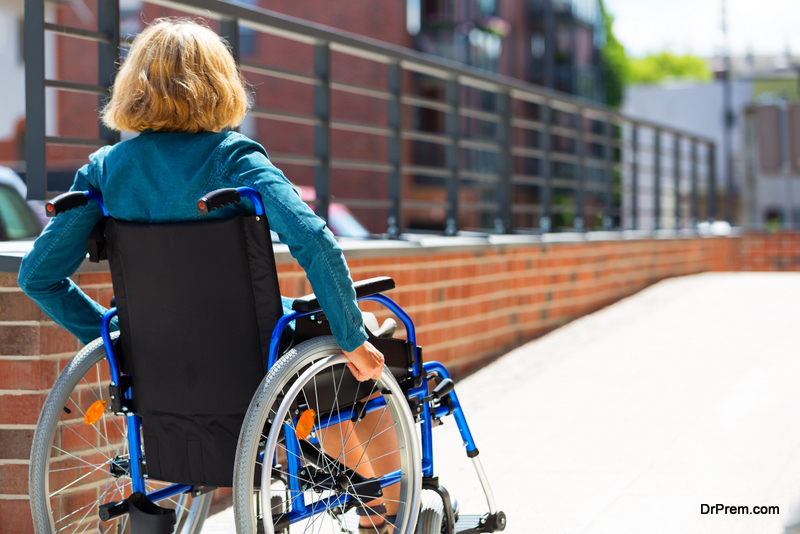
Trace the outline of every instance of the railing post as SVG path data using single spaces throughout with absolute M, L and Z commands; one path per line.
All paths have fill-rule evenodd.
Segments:
M 316 193 L 316 214 L 327 221 L 328 217 L 330 201 L 330 162 L 331 158 L 330 97 L 330 47 L 328 42 L 319 42 L 314 45 L 314 75 L 319 81 L 314 87 L 314 114 L 318 122 L 314 127 L 314 156 L 317 160 L 314 169 L 314 182 Z
M 550 134 L 551 118 L 551 109 L 549 100 L 545 100 L 540 104 L 541 114 L 540 119 L 543 126 L 540 139 L 540 146 L 542 151 L 541 168 L 541 173 L 544 180 L 544 185 L 541 191 L 541 197 L 542 213 L 540 219 L 540 231 L 545 234 L 551 230 L 552 222 L 552 173 L 550 153 L 551 149 L 551 138 Z
M 578 119 L 576 143 L 576 152 L 577 162 L 575 166 L 576 187 L 575 210 L 575 216 L 573 224 L 574 230 L 581 231 L 585 230 L 584 220 L 585 186 L 586 170 L 584 150 L 584 115 L 583 108 L 579 108 L 577 113 Z
M 656 128 L 654 131 L 654 230 L 659 230 L 661 227 L 661 134 L 660 130 Z
M 614 132 L 612 115 L 606 116 L 605 131 L 607 140 L 605 149 L 606 177 L 606 184 L 604 204 L 605 204 L 605 215 L 603 219 L 603 226 L 604 230 L 608 230 L 612 228 L 613 224 L 613 219 L 612 215 L 613 207 L 613 202 L 614 154 Z
M 697 140 L 691 138 L 691 173 L 690 177 L 691 183 L 690 187 L 691 191 L 690 210 L 691 227 L 695 229 L 699 221 L 698 184 L 698 161 Z
M 708 184 L 707 201 L 708 205 L 707 210 L 707 219 L 713 221 L 716 217 L 717 204 L 716 177 L 716 164 L 715 145 L 709 141 L 708 146 Z
M 446 154 L 446 165 L 450 172 L 447 182 L 447 209 L 445 234 L 453 236 L 457 233 L 459 224 L 458 215 L 460 173 L 459 150 L 460 128 L 460 85 L 456 77 L 451 77 L 446 82 L 446 101 L 451 108 L 446 117 L 446 134 L 450 139 L 450 143 L 447 147 Z
M 632 225 L 632 229 L 634 230 L 638 229 L 638 197 L 639 193 L 638 189 L 638 161 L 639 157 L 638 148 L 638 126 L 636 123 L 632 123 L 632 141 L 631 168 L 631 177 L 632 199 L 631 207 Z
M 674 142 L 674 169 L 674 195 L 675 199 L 674 214 L 674 229 L 678 231 L 681 227 L 681 200 L 680 189 L 681 167 L 681 137 L 677 134 L 673 134 Z
M 391 95 L 388 101 L 388 126 L 392 133 L 388 137 L 388 159 L 391 169 L 388 173 L 388 196 L 391 203 L 387 219 L 387 233 L 390 238 L 396 238 L 400 235 L 402 209 L 401 204 L 402 199 L 401 182 L 402 142 L 401 138 L 402 118 L 402 68 L 399 61 L 394 61 L 388 64 L 388 90 Z
M 45 3 L 41 0 L 25 0 L 24 36 L 25 84 L 26 107 L 25 149 L 27 194 L 28 199 L 42 200 L 46 199 L 47 187 L 46 137 L 45 58 L 44 29 L 44 17 Z
M 111 87 L 115 78 L 119 56 L 119 0 L 98 0 L 98 31 L 109 36 L 109 43 L 98 42 L 98 85 Z M 106 127 L 101 121 L 99 125 L 99 138 L 113 144 L 119 141 L 120 133 Z M 99 96 L 99 105 L 102 110 L 110 94 Z
M 496 200 L 498 204 L 495 219 L 495 233 L 510 233 L 512 229 L 512 206 L 513 200 L 512 181 L 513 163 L 512 148 L 513 142 L 511 118 L 512 110 L 512 97 L 508 90 L 497 92 L 498 104 L 498 111 L 501 118 L 498 127 L 498 133 L 497 138 L 500 149 L 498 155 L 499 163 L 498 176 L 499 180 L 497 185 Z
M 220 22 L 221 35 L 228 43 L 232 55 L 237 64 L 240 62 L 240 34 L 238 20 L 231 18 L 223 18 Z

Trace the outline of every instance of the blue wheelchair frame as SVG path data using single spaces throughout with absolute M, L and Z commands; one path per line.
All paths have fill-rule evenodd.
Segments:
M 395 314 L 405 325 L 408 342 L 413 344 L 416 352 L 415 365 L 408 369 L 410 378 L 422 378 L 421 385 L 410 389 L 407 393 L 408 401 L 415 399 L 423 405 L 421 416 L 418 420 L 421 425 L 422 472 L 424 477 L 434 477 L 432 428 L 434 420 L 447 415 L 453 415 L 467 451 L 467 455 L 474 460 L 476 469 L 487 498 L 490 513 L 496 513 L 492 495 L 481 466 L 477 459 L 477 449 L 454 389 L 446 394 L 449 399 L 448 403 L 440 402 L 433 410 L 429 402 L 422 402 L 429 394 L 427 376 L 437 375 L 443 379 L 450 379 L 450 374 L 440 362 L 422 363 L 413 322 L 407 313 L 396 303 L 381 293 L 358 299 L 378 302 Z M 141 416 L 128 412 L 126 419 L 128 447 L 130 452 L 130 473 L 133 491 L 145 493 L 151 501 L 157 502 L 192 490 L 193 486 L 184 484 L 174 484 L 152 492 L 146 492 L 145 479 L 141 469 L 142 452 L 141 431 Z M 110 333 L 112 319 L 117 315 L 117 308 L 110 308 L 102 318 L 101 333 L 110 370 L 112 386 L 119 386 L 121 377 L 120 368 L 113 346 Z M 280 356 L 279 352 L 281 336 L 289 323 L 299 318 L 315 314 L 322 310 L 302 312 L 293 311 L 282 316 L 272 333 L 268 365 L 270 370 Z M 295 476 L 289 483 L 293 510 L 287 514 L 291 523 L 310 517 L 326 507 L 315 506 L 313 510 L 306 506 L 302 490 Z M 291 425 L 285 424 L 286 450 L 295 453 L 294 459 L 290 454 L 287 464 L 290 472 L 298 472 L 299 443 Z M 237 191 L 252 202 L 256 215 L 264 215 L 264 210 L 260 195 L 253 188 L 241 187 Z M 349 418 L 350 413 L 344 412 L 334 417 L 330 417 L 315 426 L 315 430 L 338 424 Z M 383 488 L 400 482 L 400 473 L 397 471 L 377 478 Z M 87 199 L 99 203 L 104 216 L 109 216 L 100 195 L 95 191 L 84 191 Z M 381 397 L 367 402 L 365 409 L 369 413 L 382 408 L 386 403 Z M 326 504 L 333 507 L 346 503 L 350 496 L 329 497 Z M 131 392 L 129 388 L 125 393 L 126 399 L 130 400 Z

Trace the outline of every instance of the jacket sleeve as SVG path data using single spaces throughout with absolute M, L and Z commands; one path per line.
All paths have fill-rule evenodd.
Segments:
M 100 336 L 101 321 L 106 309 L 91 299 L 69 278 L 82 265 L 88 251 L 87 240 L 92 229 L 103 217 L 98 203 L 91 202 L 86 206 L 76 208 L 58 215 L 50 221 L 29 252 L 23 258 L 18 277 L 19 286 L 50 318 L 73 334 L 85 345 Z M 93 164 L 86 164 L 77 172 L 71 191 L 97 189 Z
M 351 277 L 341 249 L 324 221 L 316 215 L 300 198 L 297 192 L 281 171 L 270 162 L 262 146 L 242 136 L 236 135 L 237 140 L 226 153 L 226 160 L 223 164 L 228 173 L 227 180 L 241 185 L 253 187 L 260 193 L 271 228 L 289 248 L 292 255 L 305 271 L 308 279 L 330 323 L 333 335 L 341 348 L 347 351 L 353 351 L 367 340 Z

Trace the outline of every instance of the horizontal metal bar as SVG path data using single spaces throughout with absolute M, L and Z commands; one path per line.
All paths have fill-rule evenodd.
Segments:
M 563 93 L 506 76 L 491 73 L 453 61 L 386 43 L 322 25 L 311 23 L 301 19 L 242 4 L 215 0 L 149 0 L 147 2 L 214 19 L 238 19 L 241 26 L 305 43 L 328 42 L 333 50 L 381 62 L 399 61 L 404 68 L 430 74 L 445 79 L 457 78 L 462 84 L 483 89 L 511 91 L 516 98 L 525 98 L 533 101 L 546 100 L 552 107 L 573 112 L 582 109 L 612 117 L 622 123 L 656 127 L 668 132 L 675 132 L 705 143 L 713 144 L 712 139 L 705 139 L 667 127 L 628 118 L 596 102 Z
M 583 137 L 585 141 L 602 144 L 605 145 L 609 143 L 609 142 L 614 140 L 605 135 L 597 134 L 585 133 Z
M 331 82 L 330 87 L 331 89 L 358 95 L 363 96 L 367 96 L 384 100 L 389 100 L 393 95 L 387 91 L 369 88 L 341 82 Z
M 462 202 L 459 204 L 459 208 L 468 210 L 479 211 L 492 210 L 497 209 L 498 205 L 496 202 L 474 202 L 470 203 Z
M 401 102 L 404 104 L 446 112 L 450 112 L 453 110 L 453 106 L 443 102 L 433 99 L 406 95 L 401 96 Z
M 49 23 L 45 23 L 44 26 L 45 31 L 59 35 L 60 35 L 104 43 L 111 43 L 111 36 L 105 33 L 77 28 L 59 24 Z
M 299 155 L 293 154 L 270 154 L 269 158 L 271 162 L 283 164 L 301 165 L 312 166 L 321 163 L 319 159 L 312 156 Z
M 350 199 L 336 198 L 331 201 L 348 207 L 373 209 L 384 208 L 392 207 L 392 202 L 388 200 L 378 199 Z
M 516 89 L 512 89 L 510 93 L 511 97 L 517 99 L 537 104 L 543 104 L 547 102 L 547 97 L 527 91 Z
M 376 53 L 360 47 L 358 46 L 353 46 L 342 44 L 335 42 L 331 42 L 330 47 L 332 51 L 343 53 L 352 56 L 374 61 L 381 63 L 389 63 L 390 59 L 388 56 L 382 53 Z
M 542 176 L 534 175 L 527 175 L 514 174 L 512 177 L 512 184 L 529 185 L 546 185 L 546 178 Z
M 252 115 L 259 118 L 275 120 L 297 124 L 316 126 L 322 122 L 316 117 L 305 115 L 271 110 L 264 108 L 260 108 L 252 107 L 249 112 Z
M 466 117 L 479 119 L 487 121 L 498 122 L 501 120 L 500 114 L 462 107 L 459 110 L 459 114 Z
M 542 158 L 546 155 L 544 150 L 532 148 L 522 147 L 512 147 L 511 152 L 513 156 L 517 156 L 535 158 Z
M 443 134 L 437 134 L 415 131 L 406 130 L 401 132 L 401 138 L 410 140 L 427 142 L 440 144 L 443 145 L 450 145 L 454 142 L 452 138 Z
M 517 203 L 512 206 L 512 213 L 538 213 L 542 211 L 542 207 L 541 204 L 521 204 Z
M 493 173 L 474 171 L 465 170 L 461 170 L 459 174 L 462 179 L 467 179 L 483 181 L 490 182 L 496 182 L 499 178 L 499 173 Z
M 437 201 L 430 201 L 410 200 L 404 199 L 402 205 L 403 210 L 410 209 L 439 209 L 444 208 L 446 209 L 450 207 L 450 203 L 446 201 L 439 202 Z
M 537 131 L 542 131 L 546 126 L 540 122 L 526 119 L 513 118 L 511 121 L 512 126 L 517 127 L 524 128 Z
M 563 136 L 561 137 L 577 138 L 580 132 L 578 130 L 559 126 L 551 125 L 549 129 L 551 134 L 556 135 Z
M 440 66 L 430 65 L 425 62 L 412 59 L 400 59 L 401 68 L 422 74 L 446 80 L 456 78 L 456 75 L 453 74 L 446 69 Z
M 97 85 L 63 81 L 46 79 L 45 82 L 45 87 L 47 87 L 78 93 L 98 95 L 104 95 L 109 92 L 109 88 Z
M 425 176 L 446 178 L 451 176 L 452 173 L 450 169 L 438 167 L 414 165 L 403 165 L 401 168 L 401 172 L 405 173 L 422 175 Z
M 339 169 L 360 170 L 368 171 L 387 172 L 394 170 L 394 166 L 390 164 L 386 163 L 362 161 L 336 159 L 332 159 L 330 163 L 331 167 Z
M 480 76 L 475 76 L 465 70 L 466 72 L 458 76 L 458 80 L 462 85 L 490 92 L 496 92 L 500 90 L 502 86 L 502 84 L 493 81 L 484 75 Z
M 480 150 L 499 151 L 501 148 L 499 144 L 493 142 L 468 139 L 463 139 L 463 138 L 458 141 L 458 147 L 476 150 Z
M 47 136 L 45 139 L 46 143 L 50 145 L 63 146 L 86 147 L 96 148 L 110 144 L 108 141 L 101 139 L 70 137 L 54 136 Z
M 331 120 L 330 123 L 331 128 L 341 130 L 367 134 L 387 136 L 393 135 L 394 131 L 387 127 L 376 126 L 357 122 Z
M 242 62 L 240 65 L 240 69 L 245 71 L 291 81 L 312 85 L 321 83 L 320 79 L 313 76 L 301 74 L 284 69 L 264 66 L 251 63 Z

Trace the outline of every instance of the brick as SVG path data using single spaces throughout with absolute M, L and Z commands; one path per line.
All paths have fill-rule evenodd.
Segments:
M 0 389 L 17 390 L 35 390 L 45 388 L 49 388 L 55 380 L 57 373 L 57 362 L 52 361 L 34 360 L 0 360 Z
M 28 493 L 28 465 L 20 464 L 0 464 L 0 494 L 17 495 L 24 495 Z
M 32 519 L 30 509 L 30 504 L 28 500 L 4 500 L 0 499 L 0 530 L 0 534 L 27 534 L 33 532 Z M 27 472 L 24 477 L 27 481 Z
M 34 355 L 39 353 L 39 341 L 40 329 L 38 326 L 0 324 L 0 355 Z
M 45 325 L 41 327 L 41 354 L 47 355 L 50 354 L 56 354 L 68 352 L 74 353 L 80 349 L 80 343 L 74 336 L 64 329 L 56 325 Z
M 111 285 L 111 276 L 109 272 L 102 272 L 100 273 L 84 273 L 79 275 L 79 285 L 83 286 L 86 285 Z
M 46 395 L 30 394 L 32 395 L 5 395 L 0 398 L 0 424 L 4 425 L 17 424 L 35 424 L 44 402 Z M 5 431 L 0 430 L 0 434 Z
M 0 321 L 38 321 L 47 320 L 46 316 L 36 304 L 26 295 L 20 290 L 19 292 L 9 291 L 0 292 Z
M 17 280 L 17 273 L 0 273 L 0 287 L 18 287 Z
M 29 459 L 31 452 L 31 446 L 34 430 L 30 429 L 4 429 L 0 431 L 0 459 Z

